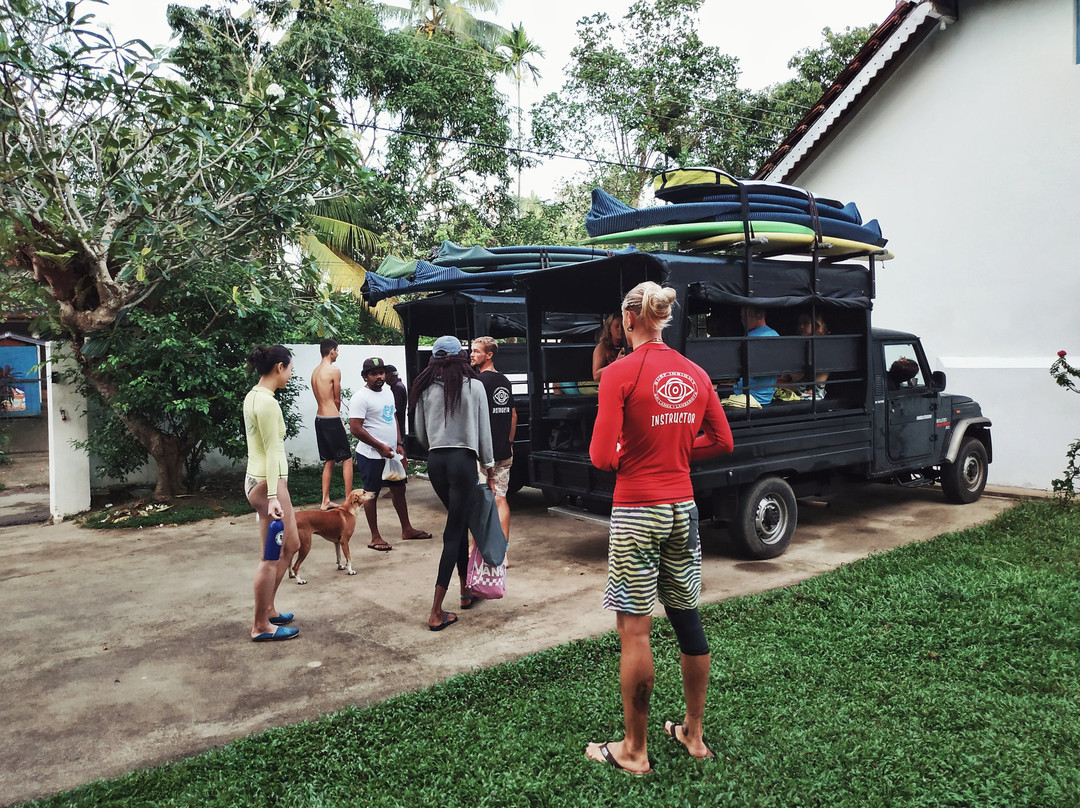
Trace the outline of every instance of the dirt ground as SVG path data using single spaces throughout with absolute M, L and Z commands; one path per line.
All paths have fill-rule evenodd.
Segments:
M 89 531 L 69 523 L 0 527 L 5 558 L 0 601 L 6 635 L 0 670 L 5 692 L 0 709 L 0 748 L 6 749 L 0 773 L 0 805 L 46 796 L 84 783 L 185 757 L 267 728 L 312 719 L 347 705 L 363 705 L 426 686 L 475 667 L 485 667 L 613 628 L 614 618 L 599 606 L 606 568 L 606 523 L 550 514 L 531 488 L 514 497 L 507 598 L 460 613 L 460 623 L 437 634 L 425 629 L 445 515 L 426 480 L 413 479 L 408 488 L 413 523 L 437 535 L 435 540 L 399 542 L 391 553 L 367 551 L 363 528 L 352 546 L 356 577 L 335 571 L 333 546 L 317 538 L 303 570 L 308 585 L 283 582 L 277 607 L 296 613 L 300 637 L 287 643 L 251 644 L 252 576 L 260 546 L 253 516 L 150 529 Z M 720 528 L 703 529 L 705 602 L 792 584 L 866 555 L 986 521 L 1013 504 L 1011 499 L 988 496 L 972 506 L 947 506 L 938 490 L 868 487 L 829 504 L 801 503 L 796 538 L 783 558 L 758 563 L 738 558 Z M 398 535 L 392 509 L 383 501 L 380 521 L 387 539 Z

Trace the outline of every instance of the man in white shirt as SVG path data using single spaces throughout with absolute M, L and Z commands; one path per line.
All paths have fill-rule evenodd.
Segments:
M 350 401 L 350 431 L 357 440 L 355 466 L 365 491 L 375 494 L 364 506 L 371 537 L 368 547 L 378 551 L 388 551 L 393 548 L 380 534 L 377 521 L 377 495 L 384 485 L 388 487 L 401 525 L 401 538 L 406 539 L 430 539 L 432 534 L 414 528 L 410 522 L 405 494 L 406 480 L 390 481 L 382 480 L 386 459 L 399 454 L 402 464 L 406 462 L 402 436 L 395 414 L 396 407 L 393 393 L 386 383 L 386 366 L 381 358 L 374 357 L 364 360 L 361 373 L 366 385 Z

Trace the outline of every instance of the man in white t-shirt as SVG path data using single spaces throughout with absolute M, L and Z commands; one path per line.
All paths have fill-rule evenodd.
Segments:
M 385 383 L 385 364 L 381 358 L 367 358 L 362 365 L 362 374 L 365 384 L 349 403 L 349 421 L 351 434 L 358 439 L 356 450 L 355 467 L 365 490 L 377 495 L 384 485 L 388 487 L 401 525 L 401 538 L 406 539 L 430 539 L 432 534 L 414 528 L 410 522 L 405 494 L 406 480 L 386 481 L 382 478 L 386 459 L 398 454 L 403 464 L 406 462 L 402 435 L 395 415 L 395 399 L 392 391 Z M 389 551 L 393 547 L 380 536 L 377 520 L 377 496 L 365 503 L 364 508 L 371 535 L 369 548 L 379 551 Z

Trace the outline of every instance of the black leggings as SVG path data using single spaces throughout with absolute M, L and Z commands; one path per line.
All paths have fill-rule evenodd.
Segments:
M 447 510 L 447 519 L 443 534 L 443 547 L 436 585 L 448 589 L 455 564 L 460 578 L 465 579 L 468 559 L 468 523 L 469 505 L 473 492 L 478 483 L 477 456 L 471 449 L 461 448 L 431 449 L 428 456 L 428 475 L 433 488 Z

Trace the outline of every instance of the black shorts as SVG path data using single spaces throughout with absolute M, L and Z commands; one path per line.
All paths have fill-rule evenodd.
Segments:
M 380 457 L 375 459 L 365 457 L 357 453 L 355 457 L 355 465 L 356 471 L 361 480 L 364 491 L 378 494 L 383 487 L 392 488 L 405 486 L 407 481 L 404 479 L 395 481 L 383 480 L 382 475 L 385 468 L 385 459 Z
M 315 428 L 320 459 L 324 462 L 334 461 L 339 462 L 352 458 L 352 452 L 345 429 L 340 417 L 322 416 L 316 415 Z

